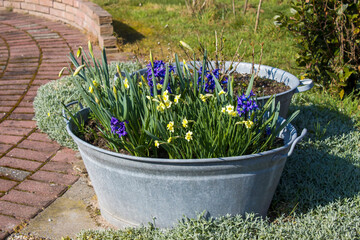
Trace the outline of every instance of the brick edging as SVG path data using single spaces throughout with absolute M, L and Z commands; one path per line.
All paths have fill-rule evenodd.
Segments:
M 96 4 L 86 0 L 0 0 L 0 10 L 8 9 L 12 9 L 14 12 L 25 13 L 47 18 L 53 20 L 59 20 L 67 23 L 75 27 L 86 31 L 97 37 L 100 48 L 104 48 L 108 51 L 116 51 L 116 39 L 113 35 L 112 16 L 106 11 Z

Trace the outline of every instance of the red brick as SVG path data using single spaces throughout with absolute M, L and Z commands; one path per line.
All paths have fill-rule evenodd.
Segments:
M 39 3 L 39 0 L 25 0 L 25 2 L 27 2 L 37 4 Z
M 66 5 L 62 3 L 54 2 L 53 3 L 53 7 L 60 10 L 65 10 L 65 7 Z
M 34 11 L 35 11 L 37 5 L 32 3 L 28 3 L 22 2 L 21 5 L 21 9 L 29 10 Z
M 16 90 L 0 90 L 0 95 L 20 95 L 24 93 L 24 90 L 20 90 L 14 89 Z
M 18 101 L 0 101 L 0 106 L 14 106 L 17 102 Z
M 34 171 L 40 167 L 42 163 L 41 162 L 31 161 L 20 159 L 7 157 L 3 157 L 0 161 L 0 166 L 8 167 L 12 168 L 19 169 L 27 170 L 32 172 Z
M 17 183 L 18 182 L 2 179 L 0 179 L 0 191 L 6 192 L 16 185 Z
M 33 160 L 37 161 L 44 162 L 53 154 L 51 153 L 47 153 L 35 151 L 23 149 L 15 148 L 8 153 L 7 156 L 19 158 Z
M 30 219 L 36 215 L 40 210 L 40 209 L 34 207 L 22 205 L 14 203 L 4 201 L 0 201 L 0 214 L 8 215 L 13 216 L 17 218 L 28 219 Z M 1 199 L 2 200 L 4 197 L 1 198 Z
M 34 121 L 24 121 L 8 120 L 4 120 L 6 121 L 2 122 L 0 126 L 3 127 L 11 127 L 28 128 L 35 128 L 36 126 L 36 122 Z
M 16 9 L 20 9 L 20 2 L 4 1 L 4 7 L 11 7 Z
M 12 112 L 17 113 L 34 113 L 34 109 L 31 105 L 31 107 L 16 107 L 14 111 Z
M 62 0 L 63 3 L 69 5 L 74 5 L 74 0 Z
M 0 105 L 0 112 L 8 112 L 13 108 L 11 107 L 1 107 Z
M 30 101 L 23 101 L 17 106 L 20 107 L 29 107 L 33 108 L 34 107 L 32 102 Z
M 53 141 L 49 139 L 47 134 L 36 132 L 32 133 L 28 138 L 30 140 L 40 141 L 47 142 L 53 142 Z
M 24 204 L 42 208 L 47 207 L 56 197 L 57 196 L 42 195 L 34 194 L 34 193 L 12 190 L 6 195 L 1 198 L 1 200 L 4 200 L 9 201 L 15 203 Z
M 68 163 L 72 163 L 78 161 L 78 160 L 75 156 L 76 152 L 74 150 L 65 148 L 57 152 L 57 154 L 50 160 L 53 161 L 64 162 Z
M 4 100 L 9 101 L 17 100 L 22 96 L 20 95 L 0 95 L 0 100 Z M 4 80 L 4 78 L 1 79 Z
M 50 7 L 54 6 L 53 5 L 53 1 L 51 0 L 39 0 L 39 4 L 42 5 Z
M 65 174 L 58 173 L 52 172 L 40 171 L 35 172 L 30 178 L 34 180 L 42 181 L 47 182 L 60 184 L 67 185 L 72 185 L 78 178 L 78 176 L 76 176 Z
M 58 144 L 46 142 L 42 142 L 29 140 L 26 140 L 22 142 L 16 147 L 21 148 L 28 149 L 43 152 L 55 153 L 60 147 Z
M 57 9 L 51 8 L 50 11 L 50 15 L 53 15 L 61 18 L 65 18 L 65 11 L 62 11 Z
M 0 129 L 1 134 L 12 135 L 20 136 L 24 136 L 30 133 L 32 129 L 21 128 L 7 127 L 0 125 L 1 126 Z
M 66 186 L 53 183 L 49 183 L 41 182 L 30 180 L 25 180 L 25 181 L 18 185 L 15 189 L 22 190 L 26 191 L 43 195 L 54 196 L 58 196 L 62 194 L 67 188 Z
M 52 161 L 51 161 L 47 163 L 41 168 L 41 170 L 52 171 L 67 174 L 76 174 L 76 171 L 73 170 L 73 168 L 72 164 L 60 162 Z
M 99 33 L 102 36 L 111 36 L 113 33 L 113 26 L 111 24 L 108 24 L 104 25 L 96 26 L 96 30 L 98 34 Z
M 75 15 L 77 15 L 79 13 L 79 9 L 68 5 L 66 5 L 66 12 L 71 13 Z
M 0 143 L 15 144 L 20 141 L 23 137 L 19 136 L 4 135 L 0 135 Z
M 5 144 L 1 144 L 0 142 L 0 153 L 4 153 L 12 147 L 12 145 Z
M 31 113 L 28 114 L 24 113 L 12 113 L 11 115 L 10 113 L 9 119 L 14 120 L 32 120 L 34 118 L 34 114 L 33 113 L 29 114 Z M 28 97 L 28 96 L 29 95 L 25 96 Z
M 21 224 L 21 221 L 17 219 L 10 217 L 2 215 L 0 215 L 0 229 L 6 232 L 10 232 L 11 233 L 17 226 Z

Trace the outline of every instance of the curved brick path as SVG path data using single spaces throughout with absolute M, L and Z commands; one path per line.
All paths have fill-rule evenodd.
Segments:
M 76 160 L 73 151 L 62 147 L 47 138 L 47 136 L 36 129 L 36 123 L 32 120 L 34 113 L 32 102 L 39 86 L 57 78 L 58 72 L 63 66 L 67 66 L 67 55 L 71 50 L 75 50 L 81 45 L 86 47 L 87 43 L 86 37 L 77 30 L 58 22 L 53 22 L 32 16 L 0 11 L 0 239 L 4 239 L 15 229 L 35 216 L 66 191 L 69 185 L 73 184 L 78 178 L 72 167 L 71 162 Z

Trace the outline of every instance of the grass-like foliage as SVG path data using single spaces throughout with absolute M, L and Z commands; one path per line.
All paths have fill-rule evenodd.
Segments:
M 226 157 L 258 153 L 272 149 L 276 139 L 282 129 L 296 117 L 298 111 L 283 122 L 279 119 L 280 105 L 275 106 L 275 99 L 271 98 L 260 109 L 253 98 L 252 85 L 254 78 L 254 74 L 246 91 L 238 95 L 233 91 L 234 79 L 229 76 L 214 76 L 220 70 L 208 71 L 208 60 L 205 52 L 201 67 L 192 70 L 186 63 L 181 66 L 177 56 L 174 65 L 168 65 L 160 61 L 155 61 L 151 59 L 146 76 L 147 80 L 139 74 L 130 75 L 127 71 L 122 75 L 119 68 L 116 76 L 109 73 L 104 50 L 101 63 L 95 59 L 90 48 L 89 54 L 70 55 L 71 60 L 76 69 L 73 75 L 78 77 L 75 82 L 77 88 L 86 104 L 91 110 L 93 118 L 100 132 L 99 136 L 106 139 L 110 148 L 116 151 L 125 150 L 135 156 L 172 158 L 180 159 Z M 81 132 L 89 133 L 92 129 L 84 128 L 78 123 Z M 71 117 L 76 122 L 77 118 Z M 89 67 L 92 63 L 95 67 Z
M 66 104 L 78 99 L 83 105 L 84 103 L 79 92 L 74 86 L 75 77 L 71 76 L 66 76 L 58 80 L 50 82 L 40 87 L 34 101 L 35 117 L 34 119 L 37 121 L 37 125 L 40 130 L 48 134 L 49 137 L 64 146 L 76 149 L 78 148 L 66 131 L 66 125 L 63 117 L 62 116 L 62 102 Z M 138 63 L 127 62 L 129 63 L 117 63 L 122 68 L 131 72 L 140 69 L 141 65 Z M 109 73 L 113 75 L 116 73 L 116 64 L 109 64 Z M 77 111 L 76 107 L 73 111 Z
M 197 219 L 189 219 L 181 221 L 171 229 L 157 229 L 153 224 L 137 228 L 130 228 L 118 231 L 108 231 L 87 230 L 78 234 L 78 239 L 236 239 L 350 239 L 360 239 L 360 134 L 358 126 L 360 115 L 358 109 L 360 100 L 348 97 L 340 101 L 325 93 L 312 91 L 295 96 L 291 110 L 301 109 L 301 113 L 293 123 L 300 129 L 305 127 L 309 129 L 306 139 L 302 141 L 287 162 L 278 188 L 273 200 L 269 214 L 271 219 L 263 220 L 252 215 L 240 216 L 227 216 L 212 220 L 206 219 L 200 215 Z

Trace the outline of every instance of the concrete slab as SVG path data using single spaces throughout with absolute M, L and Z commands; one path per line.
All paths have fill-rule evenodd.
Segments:
M 37 216 L 29 222 L 28 226 L 27 226 L 20 231 L 20 234 L 29 235 L 50 239 L 60 239 L 67 236 L 74 238 L 81 230 L 88 229 L 104 229 L 97 224 L 94 218 L 91 217 L 89 211 L 87 210 L 96 197 L 92 187 L 87 184 L 87 178 L 82 177 L 60 198 L 59 198 L 52 204 Z M 14 233 L 10 238 L 16 239 Z

